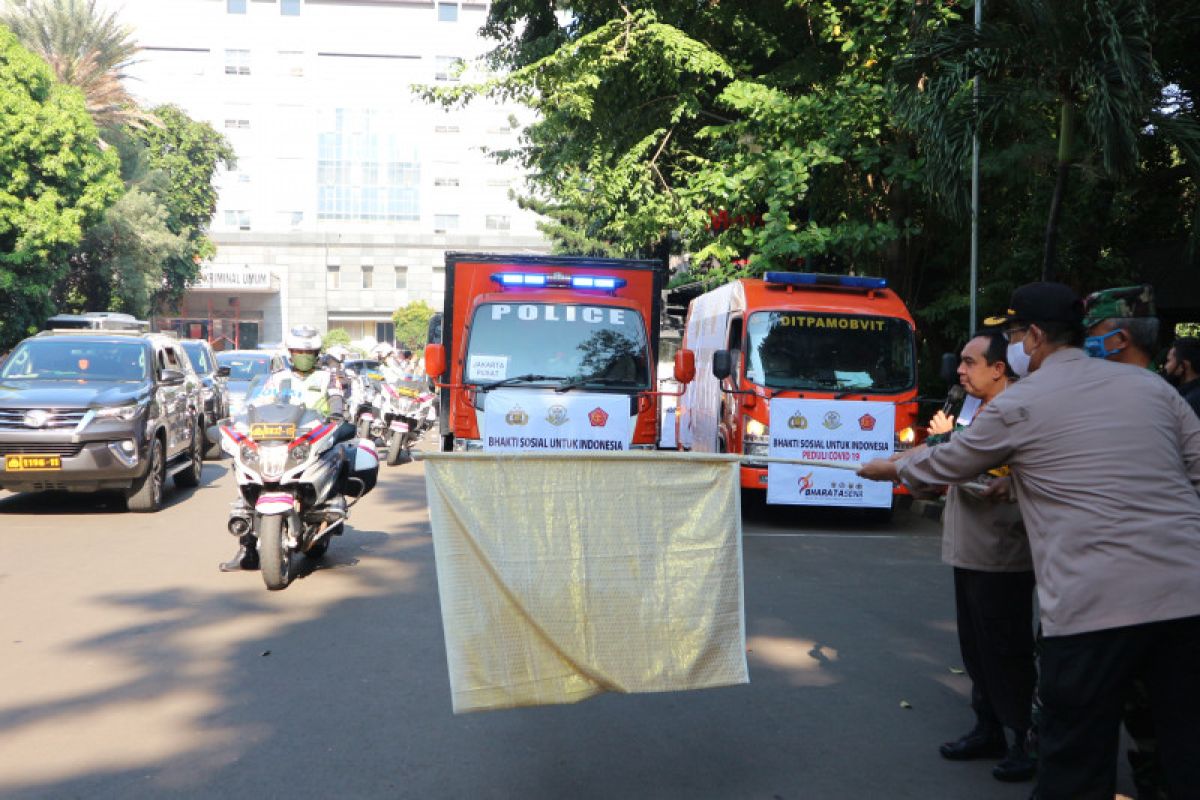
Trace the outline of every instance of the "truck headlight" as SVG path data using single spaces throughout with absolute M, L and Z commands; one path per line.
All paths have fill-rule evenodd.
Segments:
M 910 426 L 902 429 L 896 433 L 895 440 L 895 452 L 901 452 L 906 451 L 912 448 L 916 439 L 916 432 L 914 428 Z
M 767 456 L 769 449 L 769 426 L 751 417 L 743 415 L 743 451 L 745 455 Z

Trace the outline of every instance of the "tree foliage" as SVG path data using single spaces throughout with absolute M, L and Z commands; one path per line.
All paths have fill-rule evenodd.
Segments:
M 99 217 L 121 192 L 117 154 L 100 150 L 96 129 L 77 90 L 56 83 L 47 65 L 20 45 L 10 31 L 0 26 L 0 137 L 0 309 L 0 347 L 7 347 L 43 322 L 53 312 L 50 290 L 68 271 L 66 252 L 81 240 L 84 229 Z
M 395 340 L 398 346 L 407 347 L 415 351 L 424 347 L 427 339 L 429 322 L 435 312 L 434 308 L 422 300 L 410 302 L 393 313 L 393 320 L 395 328 Z
M 97 7 L 97 0 L 7 0 L 8 8 L 0 16 L 0 23 L 7 25 L 25 46 L 43 58 L 52 68 L 58 81 L 83 91 L 89 113 L 99 129 L 127 125 L 138 127 L 147 122 L 147 116 L 130 97 L 124 86 L 125 70 L 133 64 L 138 48 L 132 37 L 132 28 L 121 23 L 116 12 L 106 13 Z

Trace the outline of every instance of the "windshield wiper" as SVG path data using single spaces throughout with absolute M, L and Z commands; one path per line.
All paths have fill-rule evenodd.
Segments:
M 591 377 L 581 377 L 565 381 L 554 389 L 556 393 L 561 393 L 590 384 L 595 385 L 607 386 L 620 385 L 631 385 L 635 382 L 630 381 L 593 376 Z
M 555 376 L 535 374 L 525 374 L 527 375 L 516 376 L 484 383 L 478 384 L 476 388 L 484 391 L 504 386 L 513 385 L 520 383 L 555 380 L 563 380 L 565 376 Z

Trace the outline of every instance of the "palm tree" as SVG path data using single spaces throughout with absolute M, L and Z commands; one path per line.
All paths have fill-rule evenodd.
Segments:
M 152 121 L 152 117 L 139 109 L 124 87 L 123 80 L 139 49 L 132 37 L 133 29 L 120 23 L 115 13 L 105 13 L 97 8 L 97 0 L 7 0 L 9 6 L 0 16 L 0 22 L 11 29 L 24 46 L 41 56 L 51 66 L 59 82 L 79 88 L 84 94 L 89 112 L 99 129 L 127 126 L 138 128 Z
M 1074 173 L 1099 181 L 1116 182 L 1137 170 L 1140 138 L 1148 133 L 1170 137 L 1189 161 L 1200 162 L 1200 129 L 1182 117 L 1164 113 L 1159 107 L 1165 84 L 1150 48 L 1156 13 L 1151 0 L 1007 0 L 987 6 L 988 20 L 977 33 L 969 23 L 949 27 L 919 42 L 902 67 L 901 113 L 928 158 L 929 174 L 946 208 L 961 211 L 965 204 L 962 176 L 975 130 L 1020 130 L 1020 138 L 1043 136 L 1043 144 L 1054 147 L 1055 180 L 1044 232 L 1042 278 L 1053 281 L 1057 275 L 1059 226 Z M 978 101 L 972 95 L 972 78 L 977 75 L 982 79 Z

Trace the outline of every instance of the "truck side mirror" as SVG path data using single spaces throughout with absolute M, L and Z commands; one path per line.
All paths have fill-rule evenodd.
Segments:
M 696 372 L 694 352 L 689 349 L 682 349 L 675 353 L 674 368 L 674 379 L 681 384 L 687 384 L 694 380 Z
M 445 371 L 446 367 L 444 346 L 440 344 L 427 344 L 424 355 L 425 359 L 426 371 L 429 376 L 436 379 L 441 377 Z
M 171 368 L 162 368 L 159 372 L 159 382 L 165 385 L 176 385 L 181 384 L 185 381 L 186 376 L 183 370 Z
M 427 344 L 443 344 L 442 331 L 443 313 L 436 311 L 431 317 L 428 323 L 426 340 Z
M 939 375 L 943 381 L 952 386 L 959 383 L 957 372 L 960 359 L 959 354 L 946 352 L 942 355 Z
M 713 375 L 719 380 L 723 380 L 731 375 L 732 371 L 732 359 L 730 351 L 726 350 L 718 350 L 713 352 L 712 369 Z

